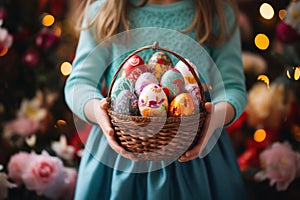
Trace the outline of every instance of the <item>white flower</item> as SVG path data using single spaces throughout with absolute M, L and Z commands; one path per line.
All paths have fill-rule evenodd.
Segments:
M 2 28 L 0 28 L 0 44 L 7 48 L 10 48 L 11 47 L 13 42 L 13 38 L 12 35 L 10 35 L 6 29 Z
M 25 99 L 21 102 L 21 107 L 18 114 L 21 115 L 25 116 L 30 119 L 34 121 L 39 121 L 45 118 L 46 114 L 47 114 L 47 110 L 41 107 L 42 102 L 41 102 L 40 98 L 36 97 L 31 100 Z
M 54 150 L 57 155 L 66 160 L 70 161 L 74 158 L 75 148 L 72 146 L 67 144 L 67 140 L 65 135 L 61 135 L 60 138 L 60 140 L 56 142 L 52 142 L 51 144 L 51 148 Z
M 284 21 L 297 31 L 300 35 L 300 1 L 296 2 L 291 2 L 287 8 L 287 12 Z

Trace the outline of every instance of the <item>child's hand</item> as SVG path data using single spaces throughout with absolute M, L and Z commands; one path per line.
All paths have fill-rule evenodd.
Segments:
M 98 122 L 98 123 L 102 129 L 105 136 L 106 136 L 108 143 L 113 150 L 124 157 L 132 160 L 137 161 L 137 158 L 131 153 L 127 151 L 122 147 L 118 144 L 114 136 L 114 131 L 111 125 L 109 118 L 107 114 L 107 108 L 108 104 L 105 98 L 100 101 L 100 112 L 101 119 L 97 120 Z
M 197 145 L 196 145 L 190 150 L 189 150 L 178 159 L 179 162 L 186 162 L 192 160 L 196 158 L 200 155 L 207 143 L 209 139 L 215 130 L 214 126 L 210 126 L 211 114 L 213 107 L 212 103 L 208 102 L 204 104 L 207 111 L 207 115 L 205 123 L 202 131 L 203 137 L 199 140 Z

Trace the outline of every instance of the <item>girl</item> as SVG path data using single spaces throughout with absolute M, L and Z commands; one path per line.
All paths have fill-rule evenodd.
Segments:
M 222 128 L 232 123 L 242 112 L 247 102 L 243 70 L 240 56 L 241 50 L 239 32 L 236 19 L 237 7 L 233 0 L 109 0 L 92 2 L 88 0 L 83 18 L 84 18 L 72 72 L 66 83 L 65 90 L 66 102 L 73 112 L 82 119 L 94 125 L 87 141 L 80 165 L 75 199 L 194 199 L 246 199 L 246 194 L 241 176 L 229 137 Z M 167 33 L 160 35 L 167 37 L 169 29 L 183 33 L 204 47 L 215 63 L 224 84 L 225 95 L 215 95 L 211 102 L 206 102 L 205 107 L 209 114 L 202 134 L 204 135 L 195 147 L 186 152 L 175 161 L 152 168 L 156 164 L 148 161 L 145 168 L 139 172 L 140 166 L 134 155 L 126 151 L 117 143 L 106 111 L 107 103 L 104 95 L 100 94 L 101 88 L 100 80 L 106 79 L 106 87 L 108 87 L 116 70 L 116 65 L 110 63 L 114 58 L 118 57 L 123 46 L 118 44 L 118 40 L 111 40 L 110 45 L 101 45 L 104 41 L 108 41 L 118 33 L 139 28 L 148 28 L 157 26 L 157 29 L 151 29 L 153 35 L 165 29 Z M 181 44 L 183 40 L 179 39 L 175 42 Z M 197 54 L 197 48 L 190 53 Z

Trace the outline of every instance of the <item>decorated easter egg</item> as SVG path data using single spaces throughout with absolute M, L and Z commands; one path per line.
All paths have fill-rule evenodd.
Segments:
M 148 71 L 150 72 L 160 81 L 161 78 L 164 73 L 168 70 L 174 67 L 171 60 L 167 53 L 160 51 L 161 52 L 157 52 L 152 55 L 148 62 Z
M 114 84 L 112 88 L 111 95 L 111 100 L 114 101 L 119 94 L 124 90 L 128 90 L 132 92 L 134 92 L 134 84 L 128 79 L 124 77 L 120 77 L 122 78 L 117 79 Z
M 174 117 L 183 116 L 187 116 L 192 115 L 196 113 L 194 101 L 191 95 L 187 93 L 181 93 L 173 99 L 170 105 L 169 110 L 169 115 Z
M 143 73 L 147 71 L 147 67 L 143 59 L 138 55 L 133 55 L 126 61 L 122 67 L 122 71 L 120 77 L 125 77 L 129 79 L 133 83 L 135 83 L 139 76 Z
M 159 84 L 157 79 L 156 78 L 153 74 L 149 72 L 144 72 L 146 73 L 141 74 L 135 83 L 135 93 L 139 96 L 141 92 L 144 88 L 146 86 L 151 83 Z
M 150 117 L 167 116 L 168 106 L 168 100 L 166 95 L 160 86 L 156 84 L 151 83 L 146 86 L 141 92 L 139 97 L 138 104 L 139 110 L 141 115 L 145 117 Z
M 164 73 L 161 79 L 161 83 L 160 84 L 167 96 L 169 101 L 171 102 L 175 96 L 176 96 L 181 93 L 185 90 L 185 84 L 184 79 L 182 75 L 177 69 L 173 68 L 171 69 L 170 69 Z
M 200 103 L 202 99 L 200 89 L 198 85 L 197 85 L 190 84 L 186 86 L 186 90 L 188 94 L 189 93 L 192 97 L 194 100 L 195 106 L 195 110 L 197 114 L 199 111 Z
M 190 84 L 196 85 L 197 83 L 195 78 L 192 73 L 188 67 L 184 62 L 180 60 L 175 66 L 176 69 L 183 75 L 185 82 L 185 84 L 186 86 Z M 199 76 L 197 70 L 196 66 L 191 62 L 187 59 L 185 59 L 191 66 L 194 70 L 197 76 Z
M 138 99 L 137 97 L 132 91 L 128 90 L 125 90 L 121 91 L 114 101 L 112 106 L 114 111 L 121 114 L 130 115 L 134 115 L 134 116 L 138 115 L 139 112 L 138 107 Z

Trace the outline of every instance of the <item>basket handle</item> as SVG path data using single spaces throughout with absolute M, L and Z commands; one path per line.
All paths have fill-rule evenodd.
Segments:
M 183 57 L 176 53 L 166 48 L 159 46 L 159 44 L 156 40 L 152 45 L 145 46 L 133 52 L 125 58 L 119 66 L 116 72 L 115 73 L 108 91 L 108 101 L 110 101 L 111 93 L 112 88 L 115 82 L 122 67 L 127 60 L 134 55 L 142 51 L 147 49 L 160 50 L 167 52 L 172 54 L 184 63 L 189 69 L 196 80 L 198 86 L 199 86 L 201 98 L 202 98 L 202 102 L 205 102 L 204 90 L 202 85 L 194 69 Z

